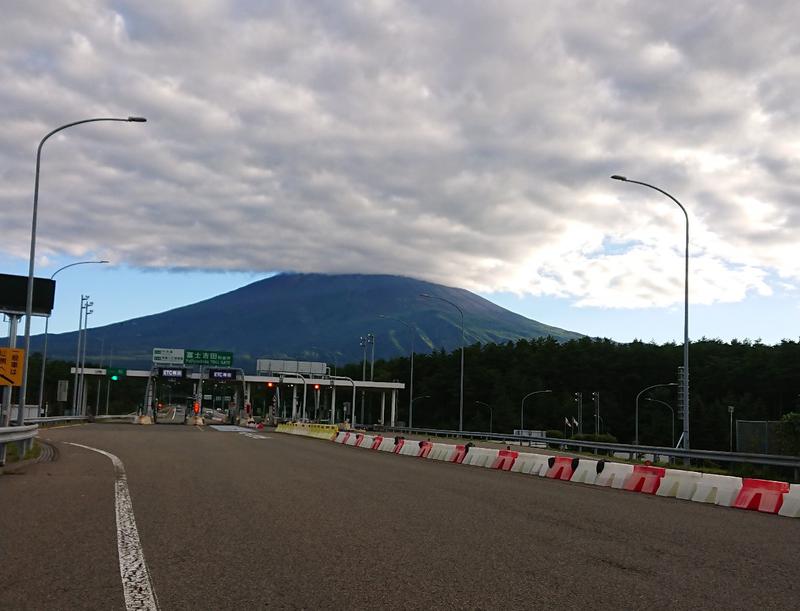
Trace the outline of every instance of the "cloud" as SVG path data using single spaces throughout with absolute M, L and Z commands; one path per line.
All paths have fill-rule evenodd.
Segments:
M 632 308 L 681 304 L 683 297 L 683 216 L 670 200 L 641 186 L 609 181 L 609 174 L 622 173 L 666 188 L 688 207 L 692 230 L 691 291 L 695 303 L 729 302 L 771 293 L 771 277 L 793 284 L 800 280 L 796 244 L 800 132 L 796 109 L 798 74 L 796 24 L 800 11 L 793 2 L 771 2 L 769 12 L 756 2 L 588 3 L 466 2 L 115 2 L 60 2 L 45 9 L 36 3 L 10 2 L 0 26 L 0 204 L 4 210 L 2 252 L 26 257 L 36 142 L 53 127 L 86 116 L 146 115 L 148 124 L 102 123 L 74 128 L 51 139 L 44 148 L 38 249 L 43 257 L 96 255 L 143 268 L 396 273 L 473 289 L 565 296 L 579 305 Z

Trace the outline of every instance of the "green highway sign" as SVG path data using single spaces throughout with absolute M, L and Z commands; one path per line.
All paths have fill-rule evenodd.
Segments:
M 112 380 L 112 381 L 116 381 L 127 376 L 127 369 L 123 368 L 106 368 L 106 377 Z
M 214 351 L 204 350 L 184 349 L 184 365 L 195 365 L 221 367 L 231 367 L 233 360 L 233 352 Z

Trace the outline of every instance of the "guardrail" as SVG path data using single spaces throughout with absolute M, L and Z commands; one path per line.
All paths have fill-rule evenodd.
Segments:
M 26 423 L 42 424 L 77 421 L 87 421 L 87 416 L 49 416 L 47 417 L 25 418 Z
M 29 425 L 8 427 L 0 427 L 0 466 L 4 465 L 6 456 L 6 444 L 11 443 L 22 442 L 21 457 L 32 446 L 33 440 L 38 434 L 38 424 Z
M 542 443 L 564 447 L 612 452 L 624 452 L 632 454 L 650 454 L 706 461 L 729 463 L 741 463 L 785 467 L 800 469 L 800 457 L 790 456 L 699 450 L 688 450 L 681 448 L 635 445 L 541 437 L 533 437 L 470 431 L 462 431 L 393 427 L 374 427 L 384 431 L 414 434 L 492 440 L 517 443 L 522 442 Z

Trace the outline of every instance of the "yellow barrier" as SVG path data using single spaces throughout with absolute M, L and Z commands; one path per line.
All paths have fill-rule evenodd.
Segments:
M 338 433 L 339 428 L 335 425 L 308 423 L 286 423 L 280 424 L 276 428 L 276 432 L 306 436 L 329 440 L 333 439 Z

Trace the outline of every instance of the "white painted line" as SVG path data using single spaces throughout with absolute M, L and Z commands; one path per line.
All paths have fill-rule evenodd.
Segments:
M 76 443 L 66 442 L 70 445 L 79 447 L 102 454 L 111 460 L 115 469 L 115 500 L 119 565 L 125 600 L 126 610 L 136 610 L 157 611 L 158 604 L 139 538 L 123 463 L 117 456 L 103 450 Z

